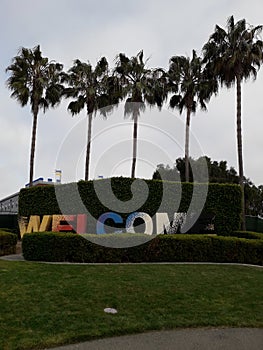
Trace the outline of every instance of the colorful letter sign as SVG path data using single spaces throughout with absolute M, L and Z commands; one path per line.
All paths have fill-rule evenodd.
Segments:
M 96 223 L 96 234 L 106 234 L 107 220 L 111 220 L 115 224 L 123 228 L 115 228 L 115 233 L 127 232 L 128 233 L 135 233 L 136 220 L 139 219 L 145 223 L 142 225 L 144 232 L 139 232 L 149 235 L 167 233 L 175 233 L 184 225 L 186 218 L 186 213 L 174 213 L 173 220 L 170 220 L 167 213 L 156 213 L 154 217 L 152 217 L 148 214 L 143 212 L 135 212 L 130 214 L 125 221 L 120 214 L 113 212 L 106 212 L 99 217 Z M 55 232 L 75 232 L 81 234 L 86 233 L 90 233 L 88 217 L 86 214 L 80 214 L 76 215 L 45 215 L 42 217 L 35 215 L 28 217 L 20 217 L 19 222 L 20 234 L 22 238 L 25 233 L 50 231 Z

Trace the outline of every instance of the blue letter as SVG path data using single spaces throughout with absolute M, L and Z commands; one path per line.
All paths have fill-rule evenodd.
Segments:
M 123 221 L 122 217 L 118 214 L 112 212 L 108 212 L 103 214 L 102 214 L 99 218 L 97 222 L 97 226 L 96 228 L 97 234 L 104 234 L 106 233 L 104 229 L 104 223 L 107 219 L 111 219 L 116 223 L 123 223 Z M 115 231 L 119 233 L 123 231 Z

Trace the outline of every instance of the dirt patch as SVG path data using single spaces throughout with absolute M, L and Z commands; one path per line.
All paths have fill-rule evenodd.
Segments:
M 20 241 L 18 241 L 16 247 L 16 254 L 21 254 L 22 252 L 22 242 Z

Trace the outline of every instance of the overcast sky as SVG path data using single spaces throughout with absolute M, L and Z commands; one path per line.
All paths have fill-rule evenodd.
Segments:
M 200 54 L 202 47 L 214 30 L 216 24 L 225 27 L 227 18 L 232 14 L 236 20 L 244 18 L 252 25 L 263 24 L 263 0 L 190 0 L 186 1 L 168 0 L 135 0 L 131 1 L 119 0 L 44 0 L 1 0 L 0 23 L 1 52 L 0 67 L 0 122 L 1 127 L 0 148 L 1 165 L 0 199 L 17 191 L 28 182 L 32 117 L 29 106 L 22 108 L 10 95 L 5 83 L 8 76 L 4 71 L 21 47 L 32 48 L 40 44 L 43 56 L 64 64 L 65 71 L 69 68 L 75 58 L 95 64 L 102 56 L 106 56 L 112 68 L 117 54 L 122 52 L 129 56 L 133 56 L 143 49 L 146 57 L 149 57 L 148 66 L 168 68 L 170 58 L 175 55 L 191 55 L 193 48 Z M 85 111 L 78 116 L 72 117 L 67 110 L 68 101 L 63 101 L 58 108 L 39 114 L 35 164 L 35 177 L 53 178 L 56 167 L 62 169 L 62 182 L 75 181 L 83 178 L 86 131 Z M 236 107 L 235 90 L 221 89 L 219 94 L 211 99 L 207 112 L 198 112 L 192 117 L 190 154 L 195 157 L 206 155 L 213 160 L 225 160 L 237 169 L 236 140 Z M 176 159 L 184 155 L 184 128 L 185 114 L 180 115 L 166 106 L 162 111 L 148 110 L 140 117 L 137 173 L 138 177 L 150 178 L 157 164 L 162 163 L 173 165 Z M 120 105 L 105 121 L 98 114 L 94 120 L 91 162 L 91 177 L 119 175 L 130 176 L 132 145 L 132 121 L 123 119 L 123 105 Z M 261 69 L 255 82 L 249 81 L 242 86 L 242 109 L 245 176 L 258 185 L 263 183 L 262 173 L 263 169 L 262 159 L 263 141 L 262 133 L 263 119 L 263 101 L 262 97 L 263 73 Z

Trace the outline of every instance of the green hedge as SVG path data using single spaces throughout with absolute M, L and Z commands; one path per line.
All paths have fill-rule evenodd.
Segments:
M 246 231 L 235 231 L 230 235 L 232 236 L 241 238 L 254 239 L 263 239 L 263 233 L 254 232 Z
M 202 214 L 212 213 L 215 217 L 215 231 L 219 234 L 230 234 L 231 232 L 240 228 L 241 196 L 240 188 L 238 185 L 226 184 L 209 184 L 207 197 Z M 172 218 L 175 211 L 178 212 L 187 212 L 192 198 L 193 188 L 193 184 L 185 183 L 165 182 L 165 195 L 163 191 L 164 182 L 156 180 L 145 180 L 148 186 L 149 192 L 147 200 L 141 207 L 136 209 L 136 211 L 144 212 L 152 216 L 158 211 L 167 213 Z M 113 211 L 119 213 L 125 222 L 129 213 L 122 213 L 117 210 L 112 210 L 102 204 L 97 196 L 93 185 L 93 181 L 80 181 L 76 184 L 68 184 L 56 186 L 56 190 L 62 198 L 69 198 L 69 200 L 65 200 L 63 214 L 80 214 L 85 213 L 74 193 L 74 188 L 77 187 L 81 198 L 89 213 L 88 222 L 91 222 L 94 217 L 93 224 L 89 232 L 96 232 L 95 221 L 99 218 L 101 214 L 109 211 Z M 41 216 L 45 215 L 62 214 L 57 202 L 55 190 L 54 186 L 46 186 L 44 187 L 35 187 L 21 190 L 19 197 L 19 215 L 24 216 L 37 215 Z M 122 178 L 111 178 L 112 190 L 118 199 L 124 202 L 132 198 L 131 186 L 134 180 L 127 178 Z M 179 209 L 176 205 L 176 199 L 182 189 L 182 193 Z M 197 190 L 202 191 L 208 185 L 202 184 L 195 184 Z M 107 180 L 95 180 L 98 187 L 102 187 Z M 107 191 L 103 190 L 103 194 L 107 195 Z
M 135 247 L 118 249 L 114 248 L 109 248 L 92 243 L 80 235 L 68 233 L 30 233 L 23 236 L 22 244 L 23 254 L 26 260 L 41 261 L 59 261 L 78 262 L 97 263 L 142 262 L 209 262 L 232 263 L 245 263 L 250 264 L 263 265 L 263 240 L 259 239 L 255 240 L 233 237 L 182 234 L 170 235 L 159 235 L 148 242 Z M 98 235 L 103 239 L 102 235 Z
M 11 232 L 17 234 L 19 233 L 18 222 L 18 215 L 16 214 L 0 214 L 0 230 L 2 230 L 1 228 L 9 229 L 10 231 Z
M 2 230 L 0 230 L 0 256 L 11 254 L 15 254 L 16 250 L 17 239 L 17 235 L 13 234 L 13 233 Z

